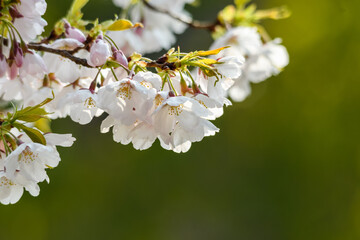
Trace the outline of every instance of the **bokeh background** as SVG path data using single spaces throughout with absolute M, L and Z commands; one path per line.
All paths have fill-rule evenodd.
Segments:
M 78 139 L 73 148 L 60 150 L 63 160 L 58 168 L 49 172 L 51 184 L 41 183 L 41 195 L 35 199 L 26 193 L 18 204 L 11 206 L 0 206 L 0 240 L 25 239 L 113 239 L 136 240 L 274 240 L 353 240 L 360 239 L 360 89 L 360 27 L 358 15 L 360 4 L 358 0 L 264 0 L 255 2 L 262 8 L 286 5 L 294 12 L 289 20 L 263 22 L 272 37 L 282 37 L 291 57 L 291 64 L 280 75 L 253 87 L 253 93 L 246 101 L 227 108 L 224 116 L 214 123 L 221 129 L 219 134 L 194 145 L 188 153 L 180 155 L 161 149 L 157 142 L 150 150 L 141 152 L 113 142 L 111 134 L 99 134 L 100 119 L 86 126 L 81 126 L 66 119 L 52 122 L 54 131 L 62 133 L 71 132 Z M 182 50 L 205 49 L 210 46 L 211 38 L 205 31 L 189 29 L 179 40 Z M 84 9 L 86 19 L 99 17 L 104 20 L 120 12 L 109 0 L 92 0 Z M 218 11 L 232 0 L 203 0 L 200 8 L 187 8 L 198 20 L 212 20 Z M 48 10 L 46 17 L 50 26 L 64 14 L 72 0 L 48 0 Z

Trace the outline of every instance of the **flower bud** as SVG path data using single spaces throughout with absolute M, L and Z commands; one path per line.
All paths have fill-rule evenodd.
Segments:
M 90 49 L 90 60 L 89 64 L 92 66 L 97 67 L 95 66 L 100 66 L 106 63 L 107 59 L 111 54 L 108 44 L 103 40 L 101 35 L 99 35 L 95 42 L 93 44 Z
M 64 25 L 65 29 L 65 36 L 68 38 L 75 39 L 82 43 L 84 43 L 86 40 L 86 38 L 84 34 L 78 29 L 73 27 L 66 21 Z
M 171 97 L 175 97 L 176 96 L 174 92 L 173 91 L 169 91 L 168 96 Z
M 8 74 L 10 79 L 11 80 L 15 79 L 18 75 L 19 73 L 19 69 L 16 64 L 12 63 L 7 70 L 8 70 Z
M 113 47 L 112 49 L 113 53 L 113 56 L 115 60 L 121 64 L 126 67 L 128 67 L 128 61 L 126 57 L 122 51 L 121 50 L 117 50 L 117 49 Z
M 23 64 L 23 59 L 24 59 L 23 55 L 23 51 L 22 50 L 19 46 L 19 45 L 15 40 L 14 42 L 14 49 L 13 47 L 14 54 L 14 58 L 16 66 L 20 68 Z

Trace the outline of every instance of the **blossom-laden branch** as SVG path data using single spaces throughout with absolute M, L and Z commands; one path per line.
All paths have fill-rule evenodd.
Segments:
M 220 130 L 211 122 L 223 115 L 224 107 L 231 104 L 230 98 L 235 101 L 243 101 L 250 93 L 252 83 L 258 83 L 278 74 L 289 62 L 287 51 L 279 39 L 271 40 L 260 35 L 259 20 L 267 18 L 280 19 L 287 12 L 274 9 L 260 11 L 253 5 L 247 5 L 248 0 L 235 0 L 234 5 L 227 6 L 218 14 L 214 23 L 203 23 L 191 19 L 184 8 L 190 0 L 166 1 L 153 0 L 113 1 L 129 13 L 129 18 L 134 21 L 141 19 L 145 26 L 123 19 L 115 19 L 102 22 L 84 20 L 81 10 L 89 0 L 75 0 L 67 15 L 56 23 L 49 37 L 42 40 L 41 35 L 47 22 L 42 18 L 46 9 L 46 0 L 0 1 L 0 97 L 9 103 L 14 100 L 21 105 L 20 109 L 13 103 L 13 110 L 0 110 L 0 202 L 4 204 L 16 203 L 25 190 L 35 197 L 40 193 L 38 183 L 48 180 L 47 171 L 57 166 L 60 160 L 56 146 L 71 146 L 75 139 L 70 135 L 48 133 L 51 129 L 42 127 L 40 122 L 69 116 L 73 121 L 83 125 L 87 124 L 104 113 L 108 115 L 100 126 L 102 134 L 112 130 L 114 141 L 124 144 L 132 143 L 134 149 L 143 150 L 150 148 L 157 139 L 163 148 L 178 153 L 187 152 L 193 143 L 215 134 Z M 215 41 L 209 50 L 184 53 L 173 47 L 157 60 L 148 59 L 144 54 L 170 48 L 176 39 L 176 34 L 184 32 L 187 26 L 211 31 Z M 133 28 L 125 33 L 120 31 Z M 40 42 L 33 41 L 40 38 Z
M 66 50 L 56 49 L 45 46 L 41 44 L 35 43 L 31 43 L 27 44 L 28 48 L 37 51 L 46 52 L 58 55 L 68 59 L 79 65 L 90 68 L 93 68 L 93 66 L 89 65 L 86 59 L 75 57 L 71 52 Z

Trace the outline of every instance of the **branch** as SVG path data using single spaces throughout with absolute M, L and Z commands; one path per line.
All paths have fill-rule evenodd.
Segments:
M 172 18 L 184 23 L 193 28 L 200 29 L 205 29 L 210 31 L 214 31 L 215 27 L 220 23 L 217 20 L 213 23 L 205 23 L 193 20 L 184 19 L 184 18 L 177 16 L 176 16 L 170 12 L 164 9 L 159 9 L 149 3 L 148 0 L 142 0 L 142 1 L 148 8 L 157 12 L 165 14 L 171 17 Z
M 72 61 L 79 65 L 90 68 L 94 68 L 88 64 L 86 59 L 79 58 L 72 55 L 69 51 L 65 50 L 55 49 L 47 47 L 37 43 L 30 43 L 26 45 L 28 46 L 28 48 L 33 50 L 46 52 L 54 54 L 59 55 Z
M 162 63 L 158 63 L 157 61 L 154 61 L 150 62 L 144 62 L 146 63 L 146 67 L 155 68 L 159 68 L 163 70 L 176 70 L 177 67 L 175 63 L 174 62 L 168 63 L 169 62 Z

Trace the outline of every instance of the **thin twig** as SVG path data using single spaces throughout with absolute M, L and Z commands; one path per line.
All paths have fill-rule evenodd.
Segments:
M 212 31 L 214 31 L 215 27 L 219 24 L 217 20 L 213 23 L 205 23 L 193 20 L 184 19 L 184 18 L 177 16 L 176 16 L 170 12 L 164 9 L 160 9 L 152 5 L 146 0 L 142 0 L 143 3 L 150 9 L 157 12 L 165 14 L 171 17 L 172 18 L 184 23 L 193 28 L 200 29 L 204 29 Z
M 30 43 L 26 45 L 28 46 L 28 48 L 33 50 L 46 52 L 54 54 L 59 55 L 72 61 L 79 65 L 90 68 L 92 68 L 94 67 L 88 64 L 86 59 L 76 57 L 72 55 L 69 51 L 65 50 L 55 49 L 36 43 Z

